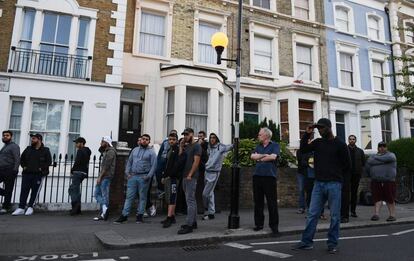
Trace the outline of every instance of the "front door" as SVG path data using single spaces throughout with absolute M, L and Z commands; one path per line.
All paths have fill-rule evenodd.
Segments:
M 142 109 L 142 104 L 137 103 L 125 102 L 121 101 L 120 118 L 119 141 L 128 142 L 128 146 L 131 148 L 135 147 L 137 142 L 138 137 L 141 135 L 141 131 Z

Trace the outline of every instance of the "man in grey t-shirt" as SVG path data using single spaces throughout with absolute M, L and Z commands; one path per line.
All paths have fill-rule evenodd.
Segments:
M 180 144 L 180 153 L 186 153 L 186 163 L 184 167 L 183 176 L 183 188 L 185 195 L 187 206 L 187 213 L 186 224 L 182 226 L 178 233 L 179 234 L 184 234 L 191 233 L 195 227 L 197 229 L 196 217 L 197 211 L 197 207 L 195 195 L 197 183 L 197 179 L 199 174 L 199 167 L 202 150 L 200 145 L 194 141 L 194 130 L 190 128 L 186 128 L 183 132 L 184 138 Z M 187 145 L 183 152 L 183 148 L 186 143 Z

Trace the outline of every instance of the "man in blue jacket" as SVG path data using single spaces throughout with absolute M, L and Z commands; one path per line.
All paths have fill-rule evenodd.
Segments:
M 122 214 L 114 223 L 120 224 L 127 221 L 130 212 L 131 206 L 135 199 L 138 191 L 139 196 L 139 200 L 136 219 L 136 223 L 143 223 L 143 217 L 147 200 L 147 193 L 149 186 L 149 182 L 153 176 L 156 169 L 157 157 L 152 147 L 149 147 L 150 137 L 147 133 L 141 136 L 141 142 L 139 147 L 134 148 L 130 155 L 126 166 L 125 173 L 127 180 L 127 189 L 126 198 Z

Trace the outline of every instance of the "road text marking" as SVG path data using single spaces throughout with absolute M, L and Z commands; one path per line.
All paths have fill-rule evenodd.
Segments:
M 248 249 L 253 247 L 237 243 L 227 243 L 224 245 L 231 247 L 241 249 Z
M 288 254 L 273 251 L 262 249 L 258 249 L 260 250 L 254 250 L 253 252 L 260 254 L 261 254 L 273 257 L 282 258 L 288 258 L 293 256 Z

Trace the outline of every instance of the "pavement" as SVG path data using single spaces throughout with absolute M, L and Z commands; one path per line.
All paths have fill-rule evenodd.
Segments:
M 104 248 L 117 249 L 140 247 L 182 246 L 197 245 L 238 240 L 267 238 L 271 236 L 270 229 L 266 227 L 263 231 L 257 232 L 252 230 L 254 224 L 252 210 L 240 210 L 240 229 L 227 229 L 228 212 L 219 213 L 214 220 L 204 221 L 200 219 L 197 224 L 199 228 L 192 233 L 185 235 L 178 235 L 177 232 L 180 226 L 184 224 L 185 216 L 177 216 L 177 223 L 165 230 L 159 222 L 166 217 L 162 215 L 145 219 L 145 223 L 136 225 L 134 216 L 130 217 L 129 221 L 121 225 L 112 223 L 118 216 L 111 216 L 108 222 L 95 222 L 92 219 L 95 213 L 87 212 L 77 217 L 72 217 L 64 213 L 38 212 L 29 217 L 23 216 L 14 217 L 10 215 L 0 215 L 0 246 L 0 254 L 20 253 L 38 251 L 46 252 L 50 250 L 57 251 L 68 251 L 72 249 L 83 251 L 99 250 Z M 306 222 L 305 214 L 296 214 L 296 209 L 283 208 L 279 209 L 280 221 L 279 229 L 282 236 L 301 233 Z M 380 221 L 369 221 L 374 207 L 358 206 L 357 211 L 359 218 L 351 218 L 349 223 L 341 224 L 342 229 L 359 228 L 392 225 L 384 220 L 388 217 L 388 211 L 384 205 L 381 211 Z M 391 224 L 401 224 L 414 223 L 414 203 L 403 205 L 396 205 L 397 221 Z M 318 227 L 319 232 L 329 229 L 329 217 L 328 220 L 320 221 Z M 329 216 L 329 210 L 324 212 Z

